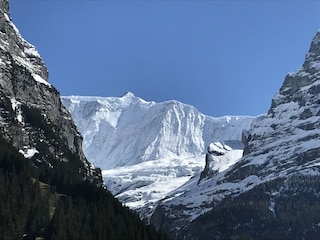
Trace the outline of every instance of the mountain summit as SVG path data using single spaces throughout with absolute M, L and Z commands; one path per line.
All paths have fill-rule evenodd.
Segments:
M 120 97 L 122 98 L 132 98 L 136 96 L 131 92 L 129 91 L 127 92 Z
M 319 224 L 320 220 L 319 190 L 320 168 L 320 132 L 319 128 L 320 116 L 320 32 L 317 32 L 312 41 L 310 49 L 306 56 L 304 64 L 296 71 L 287 75 L 279 92 L 273 97 L 271 106 L 267 115 L 261 116 L 254 120 L 249 131 L 243 137 L 245 144 L 244 157 L 233 166 L 226 170 L 201 181 L 191 180 L 161 202 L 151 219 L 159 228 L 165 230 L 175 239 L 212 239 L 212 235 L 217 239 L 285 239 L 300 238 L 311 239 L 319 236 L 320 230 Z

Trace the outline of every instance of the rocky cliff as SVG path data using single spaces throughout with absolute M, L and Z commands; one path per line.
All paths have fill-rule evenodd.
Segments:
M 61 103 L 60 96 L 57 90 L 48 81 L 48 73 L 47 69 L 35 47 L 24 40 L 10 18 L 8 2 L 4 0 L 0 1 L 0 115 L 0 132 L 2 136 L 28 158 L 32 158 L 36 165 L 43 165 L 52 166 L 51 158 L 58 161 L 71 161 L 71 155 L 76 155 L 82 163 L 78 170 L 82 173 L 84 179 L 98 180 L 100 178 L 98 173 L 86 159 L 82 151 L 82 138 L 78 132 L 73 122 L 69 113 Z
M 212 174 L 211 178 L 203 179 L 197 185 L 194 179 L 180 189 L 176 191 L 159 205 L 151 220 L 158 228 L 167 231 L 174 239 L 264 239 L 313 238 L 319 235 L 320 231 L 319 179 L 320 175 L 320 126 L 320 32 L 317 32 L 312 41 L 310 49 L 306 56 L 304 64 L 296 71 L 287 75 L 278 93 L 273 97 L 271 106 L 266 116 L 261 116 L 254 120 L 250 130 L 242 135 L 246 145 L 243 158 L 230 168 L 218 174 Z

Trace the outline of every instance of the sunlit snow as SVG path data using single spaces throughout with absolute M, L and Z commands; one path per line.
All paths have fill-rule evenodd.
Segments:
M 109 190 L 121 200 L 125 200 L 126 205 L 134 209 L 138 209 L 163 198 L 170 192 L 174 190 L 186 182 L 193 176 L 198 173 L 203 169 L 205 161 L 204 162 L 204 155 L 194 158 L 168 158 L 145 162 L 128 167 L 128 166 L 102 171 L 103 176 L 105 183 Z
M 35 80 L 40 83 L 44 84 L 48 86 L 51 86 L 51 84 L 49 83 L 40 76 L 38 74 L 34 74 L 34 72 L 32 75 Z
M 19 154 L 20 153 L 26 158 L 32 158 L 36 153 L 40 153 L 39 152 L 38 150 L 34 148 L 29 149 L 25 148 L 27 149 L 19 150 Z
M 14 98 L 12 98 L 11 101 L 12 108 L 15 113 L 16 111 L 16 118 L 19 122 L 23 124 L 23 118 L 20 106 L 22 104 Z

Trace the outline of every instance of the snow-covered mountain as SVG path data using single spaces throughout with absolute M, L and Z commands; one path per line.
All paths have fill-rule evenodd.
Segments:
M 245 156 L 234 165 L 222 172 L 203 171 L 200 182 L 200 174 L 189 181 L 171 193 L 166 199 L 162 200 L 150 221 L 176 239 L 212 239 L 213 235 L 215 239 L 290 239 L 295 238 L 316 239 L 320 232 L 319 190 L 320 186 L 320 69 L 320 30 L 312 40 L 311 46 L 304 63 L 299 70 L 287 75 L 279 92 L 273 97 L 271 107 L 266 116 L 261 116 L 254 120 L 244 140 L 246 144 L 244 152 Z M 224 156 L 217 154 L 211 157 L 218 159 Z
M 63 104 L 69 109 L 79 130 L 84 137 L 83 148 L 86 156 L 95 165 L 102 169 L 104 181 L 108 189 L 123 202 L 134 209 L 138 209 L 143 216 L 149 215 L 156 201 L 161 199 L 187 181 L 193 176 L 201 172 L 205 164 L 205 155 L 207 146 L 212 142 L 226 142 L 236 153 L 225 161 L 217 164 L 217 168 L 225 168 L 241 157 L 243 146 L 241 142 L 242 131 L 249 128 L 254 117 L 244 116 L 228 116 L 217 118 L 206 116 L 193 107 L 174 100 L 158 103 L 145 101 L 129 92 L 121 97 L 88 97 L 78 96 L 62 97 Z
M 150 160 L 165 158 L 194 157 L 204 153 L 207 146 L 213 141 L 240 140 L 243 129 L 248 129 L 253 118 L 242 116 L 214 118 L 206 116 L 192 106 L 184 104 L 174 100 L 160 103 L 147 102 L 129 92 L 121 97 L 86 97 L 78 96 L 62 97 L 62 101 L 71 113 L 79 130 L 83 135 L 84 139 L 83 146 L 86 156 L 95 164 L 103 169 L 111 169 L 117 167 L 132 165 Z

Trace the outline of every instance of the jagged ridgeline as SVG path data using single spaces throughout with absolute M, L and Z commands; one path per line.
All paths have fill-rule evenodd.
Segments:
M 61 103 L 59 93 L 48 81 L 48 71 L 36 49 L 22 38 L 10 18 L 8 0 L 0 0 L 0 200 L 0 240 L 24 239 L 93 239 L 165 239 L 165 237 L 140 220 L 137 214 L 124 207 L 106 190 L 102 186 L 102 180 L 100 170 L 93 167 L 87 160 L 82 151 L 82 138 L 75 126 L 70 115 Z

